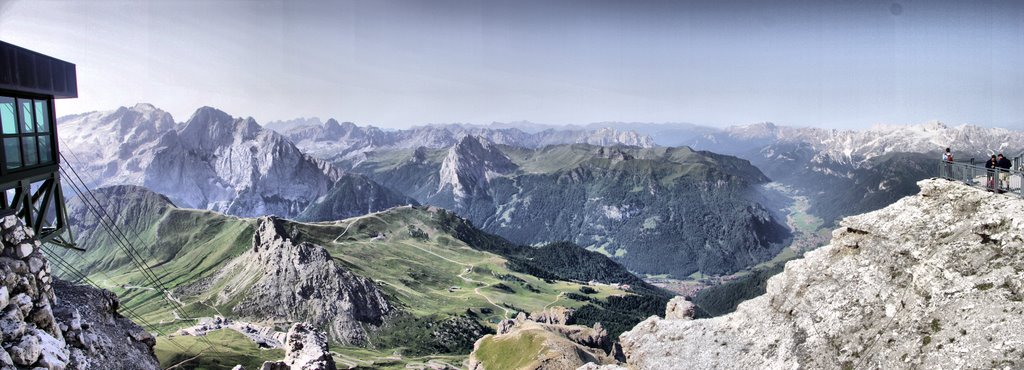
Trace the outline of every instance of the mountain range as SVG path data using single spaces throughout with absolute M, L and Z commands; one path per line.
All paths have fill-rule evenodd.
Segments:
M 772 211 L 759 203 L 758 188 L 769 180 L 758 170 L 742 159 L 684 148 L 648 148 L 578 144 L 551 145 L 535 149 L 496 144 L 475 136 L 467 136 L 448 149 L 421 148 L 372 153 L 351 171 L 362 173 L 379 183 L 415 198 L 419 202 L 452 210 L 486 230 L 522 244 L 541 244 L 559 241 L 569 241 L 613 257 L 632 271 L 644 274 L 667 274 L 684 277 L 698 271 L 714 274 L 730 273 L 772 258 L 781 249 L 790 232 Z
M 845 216 L 882 209 L 926 185 L 933 196 L 941 186 L 918 180 L 934 176 L 939 150 L 950 145 L 959 160 L 1021 150 L 1022 132 L 966 126 L 950 127 L 939 123 L 863 130 L 829 130 L 760 124 L 717 129 L 691 125 L 612 123 L 556 128 L 538 124 L 430 125 L 396 131 L 314 118 L 275 122 L 264 128 L 251 118 L 234 117 L 212 107 L 199 108 L 185 123 L 150 105 L 139 105 L 60 118 L 64 161 L 76 168 L 66 176 L 82 176 L 117 224 L 138 234 L 138 255 L 170 289 L 169 296 L 197 315 L 165 307 L 161 293 L 138 271 L 79 198 L 70 200 L 70 217 L 86 253 L 59 252 L 79 269 L 117 293 L 134 312 L 175 332 L 175 338 L 211 337 L 230 348 L 228 355 L 199 366 L 222 366 L 234 361 L 252 367 L 280 355 L 257 347 L 281 348 L 292 324 L 303 323 L 321 332 L 335 349 L 335 359 L 349 366 L 448 366 L 468 357 L 470 367 L 510 359 L 504 342 L 533 348 L 538 340 L 546 362 L 576 364 L 593 357 L 603 362 L 657 363 L 648 331 L 675 327 L 641 324 L 622 337 L 623 349 L 616 347 L 614 338 L 668 305 L 673 317 L 726 314 L 736 320 L 748 320 L 756 303 L 717 302 L 714 310 L 693 306 L 645 282 L 636 274 L 708 284 L 707 274 L 721 280 L 742 277 L 749 291 L 734 295 L 722 284 L 715 297 L 748 297 L 756 289 L 780 296 L 766 280 L 779 271 L 787 280 L 814 281 L 810 275 L 781 265 L 818 244 L 787 250 L 790 241 L 831 225 L 844 225 L 832 243 L 845 245 L 892 226 L 866 215 L 844 220 Z M 198 354 L 168 347 L 166 338 L 155 347 L 163 367 Z M 745 338 L 709 320 L 697 332 Z M 825 364 L 797 353 L 779 363 Z M 761 329 L 765 335 L 798 338 L 803 334 Z M 917 210 L 898 205 L 886 218 Z M 821 221 L 796 220 L 805 211 Z M 703 349 L 695 338 L 679 343 Z M 820 261 L 820 252 L 811 252 L 806 261 Z
M 543 130 L 532 134 L 515 129 L 494 129 L 440 124 L 393 132 L 329 120 L 322 125 L 295 125 L 286 136 L 263 128 L 251 118 L 236 118 L 212 107 L 199 108 L 186 122 L 177 123 L 166 113 L 146 103 L 134 106 L 61 118 L 62 146 L 73 154 L 68 160 L 86 177 L 90 186 L 140 185 L 167 196 L 177 205 L 245 217 L 271 215 L 305 221 L 331 221 L 405 205 L 426 204 L 450 209 L 485 229 L 518 243 L 534 245 L 567 241 L 607 254 L 636 272 L 684 277 L 697 271 L 714 274 L 733 272 L 774 257 L 789 235 L 773 210 L 759 203 L 757 187 L 769 180 L 749 163 L 726 156 L 683 149 L 654 148 L 652 138 L 632 132 L 609 129 Z
M 490 142 L 520 147 L 535 148 L 547 145 L 573 143 L 584 143 L 596 145 L 623 145 L 645 147 L 652 147 L 655 143 L 651 137 L 631 131 L 620 131 L 608 128 L 586 129 L 556 129 L 550 128 L 539 132 L 529 133 L 516 128 L 486 128 L 454 124 L 421 126 L 409 129 L 387 131 L 371 126 L 361 127 L 349 122 L 340 123 L 332 118 L 321 125 L 315 124 L 293 126 L 282 133 L 294 142 L 302 150 L 318 158 L 334 162 L 345 161 L 357 163 L 365 158 L 366 152 L 398 149 L 423 148 L 445 148 L 454 145 L 462 138 L 468 136 L 482 137 Z M 290 126 L 278 125 L 283 128 Z
M 862 130 L 844 130 L 783 126 L 767 123 L 731 127 L 703 134 L 690 143 L 693 147 L 733 155 L 749 160 L 769 177 L 810 197 L 812 205 L 811 212 L 820 217 L 829 225 L 848 215 L 880 209 L 905 196 L 914 194 L 920 189 L 915 185 L 918 181 L 935 175 L 941 151 L 950 146 L 956 160 L 966 162 L 974 159 L 979 165 L 991 154 L 1004 153 L 1011 158 L 1019 156 L 1024 150 L 1024 132 L 998 128 L 989 128 L 971 125 L 949 126 L 938 121 L 915 125 L 881 125 Z
M 85 178 L 86 183 L 94 187 L 120 184 L 141 185 L 170 197 L 175 203 L 186 207 L 211 210 L 241 216 L 277 215 L 294 218 L 316 204 L 309 212 L 319 214 L 331 211 L 334 218 L 343 218 L 400 205 L 412 204 L 412 200 L 384 189 L 361 177 L 343 173 L 330 164 L 305 154 L 286 138 L 273 131 L 264 129 L 251 118 L 236 118 L 211 107 L 199 108 L 185 123 L 175 123 L 170 115 L 148 104 L 139 104 L 134 107 L 65 117 L 60 119 L 61 147 L 72 155 L 66 157 Z M 319 204 L 326 196 L 328 201 L 352 190 L 359 191 L 359 204 Z

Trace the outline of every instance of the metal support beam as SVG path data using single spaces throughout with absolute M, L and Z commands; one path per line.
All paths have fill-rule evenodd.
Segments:
M 75 245 L 72 235 L 68 226 L 66 206 L 57 170 L 51 172 L 37 175 L 2 184 L 0 184 L 0 217 L 15 215 L 22 220 L 23 224 L 33 230 L 37 239 L 41 242 L 78 250 L 82 250 Z M 13 190 L 13 195 L 9 198 L 8 193 Z

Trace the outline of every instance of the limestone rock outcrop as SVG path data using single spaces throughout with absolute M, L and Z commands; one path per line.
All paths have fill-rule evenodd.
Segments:
M 48 260 L 30 228 L 26 228 L 16 216 L 8 216 L 0 219 L 0 237 L 3 241 L 0 256 L 0 344 L 4 348 L 0 353 L 0 369 L 39 368 L 55 370 L 74 369 L 120 369 L 121 365 L 109 363 L 108 359 L 132 358 L 131 369 L 159 369 L 152 347 L 156 344 L 154 338 L 136 325 L 117 314 L 117 298 L 112 293 L 94 288 L 85 287 L 66 289 L 67 283 L 56 281 L 51 274 Z M 79 300 L 82 295 L 91 295 L 93 299 Z
M 364 342 L 366 333 L 364 328 L 378 327 L 396 310 L 373 281 L 354 274 L 335 262 L 323 247 L 298 240 L 289 232 L 285 221 L 272 217 L 261 217 L 257 221 L 251 249 L 230 262 L 210 278 L 181 289 L 182 294 L 197 294 L 215 286 L 217 305 L 237 301 L 231 311 L 240 318 L 283 323 L 305 322 L 314 327 L 326 328 L 331 339 L 340 343 L 356 345 Z
M 53 310 L 70 352 L 69 369 L 123 370 L 144 369 L 159 369 L 160 366 L 154 353 L 156 338 L 128 319 L 118 313 L 120 302 L 116 295 L 108 291 L 55 279 L 53 283 L 53 289 L 57 297 Z M 129 363 L 122 359 L 133 359 Z
M 261 368 L 263 370 L 335 370 L 336 366 L 328 346 L 326 333 L 318 331 L 307 323 L 298 323 L 293 325 L 288 332 L 285 347 L 285 357 L 284 361 L 265 362 Z
M 540 323 L 563 325 L 571 325 L 575 324 L 575 309 L 556 306 L 531 314 L 530 316 L 530 320 Z
M 665 319 L 689 320 L 694 318 L 696 314 L 696 306 L 691 302 L 682 297 L 676 297 L 669 301 L 666 308 Z
M 438 191 L 450 190 L 457 200 L 486 193 L 489 182 L 494 178 L 515 171 L 518 167 L 506 154 L 486 140 L 473 136 L 466 136 L 449 149 L 448 153 L 440 167 Z
M 886 369 L 1019 368 L 1024 359 L 1024 202 L 1018 198 L 990 193 L 953 182 L 932 179 L 919 182 L 922 191 L 881 210 L 843 219 L 830 244 L 806 254 L 804 258 L 787 263 L 785 271 L 769 280 L 766 295 L 742 303 L 733 314 L 702 320 L 650 318 L 620 336 L 629 369 L 798 369 Z

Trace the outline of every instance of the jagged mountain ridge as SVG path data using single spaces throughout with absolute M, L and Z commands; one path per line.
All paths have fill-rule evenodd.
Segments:
M 791 144 L 806 143 L 815 151 L 835 162 L 857 165 L 869 159 L 895 152 L 936 153 L 949 146 L 964 159 L 972 157 L 1000 153 L 1013 157 L 1021 153 L 1024 148 L 1024 132 L 1000 128 L 989 128 L 972 125 L 949 126 L 938 121 L 915 125 L 878 125 L 865 130 L 845 130 L 804 127 L 795 127 L 776 125 L 768 122 L 743 126 L 733 126 L 716 133 L 706 134 L 693 145 L 703 148 L 715 148 L 720 152 L 738 154 L 755 148 L 760 149 L 773 144 Z
M 363 215 L 383 210 L 399 205 L 419 205 L 417 201 L 371 180 L 364 176 L 346 174 L 336 181 L 329 191 L 295 217 L 298 221 L 331 221 Z
M 284 120 L 270 121 L 263 125 L 266 128 L 282 133 L 295 128 L 304 126 L 323 125 L 323 122 L 317 117 L 304 117 L 288 120 Z
M 726 273 L 771 258 L 788 236 L 788 231 L 756 199 L 754 187 L 769 180 L 748 162 L 736 158 L 682 148 L 601 147 L 583 144 L 548 146 L 536 150 L 488 143 L 486 139 L 469 136 L 447 149 L 421 149 L 375 153 L 353 171 L 360 172 L 389 187 L 410 195 L 420 202 L 453 210 L 482 228 L 518 243 L 539 244 L 565 240 L 612 255 L 631 270 L 641 273 L 687 275 L 699 270 L 709 273 Z
M 1018 156 L 1024 148 L 1024 132 L 997 128 L 989 128 L 970 125 L 949 126 L 938 121 L 915 125 L 881 125 L 862 130 L 845 130 L 786 126 L 764 123 L 731 127 L 702 135 L 693 142 L 694 147 L 735 155 L 749 160 L 774 180 L 792 187 L 811 199 L 813 213 L 830 225 L 844 216 L 882 208 L 900 198 L 917 192 L 916 182 L 934 175 L 940 152 L 950 146 L 956 159 L 963 162 L 973 158 L 980 164 L 987 155 L 1003 152 L 1010 157 Z
M 306 152 L 316 157 L 334 162 L 344 162 L 357 163 L 364 159 L 367 152 L 384 150 L 405 149 L 421 147 L 432 148 L 446 148 L 454 145 L 465 136 L 480 136 L 493 143 L 531 148 L 557 144 L 576 143 L 585 143 L 595 145 L 625 145 L 643 147 L 653 147 L 655 141 L 649 136 L 639 134 L 633 131 L 622 131 L 608 128 L 586 129 L 558 129 L 550 128 L 537 132 L 529 133 L 516 128 L 492 128 L 457 124 L 420 126 L 402 130 L 387 131 L 371 126 L 360 127 L 350 122 L 340 122 L 330 119 L 322 125 L 306 125 L 294 127 L 282 132 Z
M 130 108 L 123 107 L 111 112 L 98 112 L 61 118 L 62 147 L 74 153 L 68 159 L 93 187 L 122 184 L 142 185 L 167 195 L 180 206 L 217 211 L 242 216 L 277 215 L 287 217 L 295 217 L 330 193 L 341 179 L 357 175 L 344 174 L 332 165 L 304 154 L 286 138 L 271 130 L 264 129 L 251 118 L 235 118 L 222 111 L 209 107 L 200 108 L 184 123 L 176 125 L 170 115 L 148 104 L 140 104 Z M 372 203 L 372 212 L 410 201 L 372 186 L 358 187 L 375 193 L 358 195 L 382 200 Z M 335 195 L 331 200 L 341 213 L 329 216 L 342 219 L 364 209 L 354 198 L 350 205 L 338 204 L 343 201 Z M 345 183 L 366 183 L 370 180 L 347 178 Z
M 1024 200 L 984 192 L 953 182 L 936 179 L 921 181 L 919 195 L 904 198 L 881 210 L 846 218 L 833 233 L 832 243 L 787 264 L 784 272 L 770 279 L 767 294 L 741 304 L 735 313 L 711 319 L 691 320 L 650 318 L 620 337 L 629 369 L 662 369 L 683 367 L 697 369 L 744 368 L 786 369 L 795 368 L 1011 368 L 1020 362 L 1021 329 L 1024 325 L 1023 244 L 1024 224 L 1017 215 L 1024 211 Z

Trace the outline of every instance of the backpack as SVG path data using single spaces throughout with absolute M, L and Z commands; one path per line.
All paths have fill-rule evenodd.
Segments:
M 948 162 L 953 162 L 953 155 L 950 153 L 944 153 L 944 160 Z

